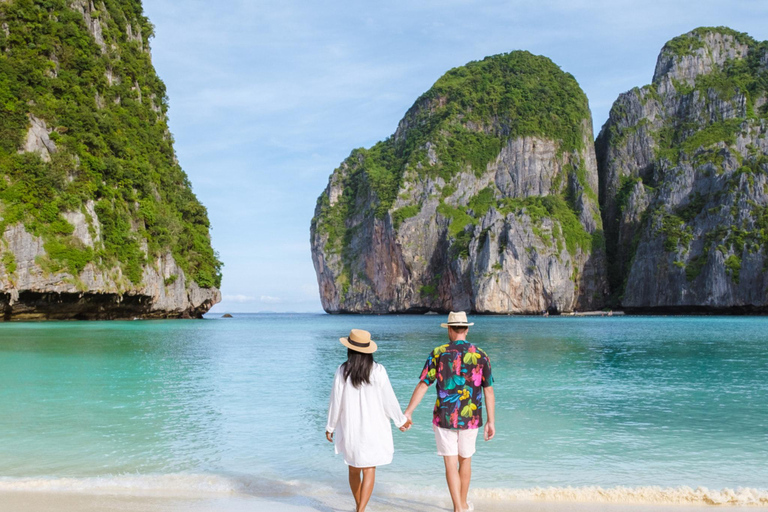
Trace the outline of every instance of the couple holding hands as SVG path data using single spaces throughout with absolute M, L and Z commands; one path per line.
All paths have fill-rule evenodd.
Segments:
M 495 436 L 495 401 L 490 361 L 485 352 L 466 340 L 470 324 L 464 312 L 451 312 L 442 327 L 448 329 L 449 343 L 436 347 L 428 357 L 407 409 L 402 413 L 384 367 L 372 359 L 377 346 L 367 331 L 354 329 L 340 341 L 348 350 L 348 359 L 336 371 L 330 401 L 326 434 L 328 441 L 334 442 L 336 453 L 341 453 L 349 469 L 349 481 L 357 512 L 364 512 L 373 491 L 376 466 L 390 464 L 394 451 L 390 420 L 403 432 L 412 426 L 412 414 L 433 382 L 437 385 L 437 399 L 432 416 L 438 455 L 444 458 L 447 483 L 455 512 L 474 510 L 467 497 L 471 476 L 471 458 L 474 453 L 478 431 L 483 425 L 483 402 L 487 409 L 487 421 L 484 427 L 484 439 L 489 440 Z

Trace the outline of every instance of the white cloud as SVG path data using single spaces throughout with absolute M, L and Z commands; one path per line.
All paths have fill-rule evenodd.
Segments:
M 261 295 L 258 299 L 254 296 L 247 295 L 243 294 L 224 294 L 222 297 L 222 302 L 239 303 L 261 302 L 262 303 L 274 304 L 283 302 L 283 298 L 267 295 Z
M 243 303 L 255 301 L 256 297 L 240 294 L 231 295 L 225 294 L 221 297 L 224 302 L 228 302 Z

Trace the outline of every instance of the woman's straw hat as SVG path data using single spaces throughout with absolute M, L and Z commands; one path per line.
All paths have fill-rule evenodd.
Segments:
M 372 340 L 369 332 L 361 329 L 352 329 L 348 337 L 340 339 L 341 344 L 352 350 L 367 354 L 373 354 L 377 349 L 377 344 Z
M 466 327 L 473 326 L 475 323 L 468 323 L 466 313 L 464 312 L 449 312 L 448 319 L 447 323 L 442 323 L 441 327 L 445 328 L 452 327 Z

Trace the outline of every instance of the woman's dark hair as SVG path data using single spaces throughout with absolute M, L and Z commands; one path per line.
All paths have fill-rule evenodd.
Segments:
M 345 379 L 350 378 L 353 386 L 357 388 L 361 385 L 370 383 L 370 376 L 373 366 L 374 360 L 372 354 L 367 354 L 348 349 L 348 359 L 343 365 L 344 375 Z

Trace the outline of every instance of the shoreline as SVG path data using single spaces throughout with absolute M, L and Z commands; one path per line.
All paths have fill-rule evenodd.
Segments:
M 577 310 L 566 312 L 514 312 L 508 313 L 467 311 L 468 315 L 487 317 L 579 317 L 585 316 L 592 317 L 630 316 L 632 317 L 659 316 L 703 317 L 710 316 L 741 317 L 763 317 L 768 316 L 768 306 L 744 306 L 722 307 L 698 306 L 666 306 L 662 307 L 637 307 L 618 308 L 607 310 Z M 433 316 L 446 315 L 450 312 L 441 310 L 415 311 L 408 310 L 404 311 L 384 312 L 327 311 L 323 313 L 332 316 L 395 316 L 399 315 L 410 316 Z M 260 313 L 230 313 L 235 316 L 239 314 L 243 315 Z
M 0 478 L 0 511 L 10 510 L 41 511 L 115 511 L 128 512 L 151 511 L 166 512 L 187 510 L 203 512 L 225 510 L 236 512 L 249 510 L 284 512 L 317 510 L 327 512 L 347 509 L 352 499 L 344 482 L 323 483 L 312 480 L 278 480 L 248 475 L 180 474 L 156 474 L 74 478 Z M 768 489 L 746 488 L 711 489 L 703 487 L 618 486 L 610 487 L 593 486 L 567 487 L 497 488 L 474 487 L 470 491 L 470 498 L 480 509 L 491 512 L 508 510 L 557 512 L 569 510 L 626 512 L 633 511 L 675 511 L 681 508 L 703 510 L 715 507 L 745 507 L 768 508 Z M 374 511 L 434 511 L 451 509 L 450 497 L 440 481 L 426 487 L 381 482 L 374 492 L 372 503 Z
M 41 314 L 22 317 L 17 316 L 9 317 L 0 314 L 0 324 L 40 324 L 60 322 L 77 323 L 143 321 L 205 320 L 232 319 L 241 316 L 274 315 L 297 315 L 341 317 L 345 316 L 354 317 L 374 316 L 378 317 L 397 316 L 410 316 L 414 317 L 447 315 L 448 311 L 443 312 L 427 311 L 406 311 L 381 313 L 373 312 L 331 312 L 327 311 L 307 312 L 220 312 L 216 311 L 193 317 L 187 316 L 130 316 L 84 317 L 76 315 L 67 317 L 46 317 Z M 692 318 L 718 316 L 727 317 L 768 317 L 768 308 L 741 307 L 725 308 L 712 308 L 705 306 L 685 306 L 683 307 L 646 308 L 618 308 L 610 310 L 590 310 L 555 313 L 511 313 L 471 312 L 467 314 L 483 317 L 552 318 L 595 317 L 680 317 L 688 317 Z M 231 317 L 224 317 L 227 313 Z
M 147 496 L 124 494 L 96 494 L 61 492 L 0 491 L 0 511 L 49 512 L 218 512 L 223 510 L 234 512 L 327 512 L 351 509 L 353 505 L 352 496 L 346 494 L 336 493 L 317 496 L 297 496 L 286 498 L 239 495 L 201 496 Z M 491 499 L 472 496 L 469 501 L 475 502 L 476 510 L 489 512 L 676 512 L 692 510 L 699 511 L 711 510 L 715 507 L 735 507 L 764 508 L 768 505 L 708 505 L 685 503 L 671 504 L 530 500 L 516 499 Z M 417 497 L 388 495 L 374 492 L 369 508 L 374 512 L 449 512 L 453 509 L 446 491 L 442 497 Z

